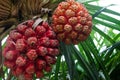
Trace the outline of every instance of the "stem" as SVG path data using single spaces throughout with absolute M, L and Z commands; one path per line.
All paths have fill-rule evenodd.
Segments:
M 0 77 L 1 75 L 3 79 L 4 78 L 3 65 L 3 61 L 2 54 L 2 50 L 1 39 L 0 41 Z

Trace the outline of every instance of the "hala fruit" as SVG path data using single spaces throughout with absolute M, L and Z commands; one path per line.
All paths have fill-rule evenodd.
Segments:
M 82 41 L 86 40 L 90 33 L 92 29 L 92 18 L 90 14 L 89 14 L 87 9 L 80 3 L 76 2 L 73 0 L 66 0 L 66 3 L 65 1 L 60 3 L 54 12 L 52 18 L 53 19 L 52 26 L 53 30 L 56 32 L 57 36 L 57 38 L 61 41 L 65 42 L 67 44 L 72 44 L 70 43 L 77 44 L 81 41 Z
M 3 53 L 2 53 L 5 59 L 4 64 L 7 67 L 11 69 L 14 76 L 19 77 L 22 75 L 23 75 L 24 79 L 27 80 L 32 80 L 32 78 L 34 75 L 34 73 L 37 75 L 35 76 L 40 78 L 44 76 L 44 72 L 47 71 L 47 72 L 51 70 L 51 65 L 55 64 L 56 60 L 56 56 L 59 54 L 58 45 L 59 47 L 59 42 L 56 38 L 56 34 L 52 31 L 52 29 L 48 24 L 47 22 L 42 22 L 39 24 L 34 28 L 32 26 L 34 25 L 35 21 L 33 20 L 29 20 L 25 22 L 18 25 L 16 29 L 11 31 L 9 36 L 6 42 L 6 45 L 4 49 L 3 48 Z
M 24 57 L 20 56 L 18 57 L 17 57 L 16 61 L 16 65 L 20 66 L 24 66 L 26 63 L 26 59 Z
M 43 71 L 37 71 L 36 74 L 37 79 L 38 78 L 42 78 L 44 75 Z
M 11 60 L 15 59 L 17 55 L 17 52 L 15 51 L 9 50 L 11 51 L 6 52 L 5 57 L 6 59 Z

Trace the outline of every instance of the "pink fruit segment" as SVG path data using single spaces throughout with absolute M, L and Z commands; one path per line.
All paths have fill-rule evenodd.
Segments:
M 48 65 L 45 69 L 46 72 L 50 72 L 52 70 L 51 66 Z
M 36 77 L 38 78 L 42 78 L 44 75 L 43 71 L 36 71 Z
M 7 51 L 5 55 L 5 57 L 6 59 L 11 60 L 16 59 L 17 55 L 17 52 L 12 50 L 8 51 Z
M 12 61 L 5 60 L 4 63 L 5 66 L 11 69 L 13 69 L 15 65 L 16 64 Z
M 46 48 L 42 46 L 41 45 L 38 49 L 39 53 L 37 53 L 41 56 L 45 56 L 47 53 L 47 48 Z
M 33 80 L 33 75 L 31 74 L 26 73 L 25 72 L 24 77 L 23 79 L 28 80 Z
M 16 64 L 19 66 L 24 66 L 26 63 L 26 59 L 24 57 L 20 56 L 16 59 Z
M 26 48 L 25 40 L 23 39 L 18 39 L 16 42 L 16 50 L 21 51 L 25 50 Z
M 28 54 L 26 54 L 29 59 L 31 60 L 35 60 L 38 56 L 36 50 L 32 49 L 28 52 L 26 53 Z
M 21 24 L 17 26 L 17 30 L 22 33 L 24 33 L 27 28 L 27 27 L 28 26 L 24 25 Z
M 35 72 L 35 68 L 34 64 L 29 64 L 26 68 L 25 70 L 27 72 L 25 73 L 32 74 Z
M 22 37 L 22 35 L 18 32 L 16 30 L 12 30 L 10 33 L 10 35 L 11 39 L 16 40 Z
M 46 66 L 46 62 L 43 60 L 39 60 L 41 59 L 37 60 L 36 65 L 39 70 L 41 70 L 45 68 Z

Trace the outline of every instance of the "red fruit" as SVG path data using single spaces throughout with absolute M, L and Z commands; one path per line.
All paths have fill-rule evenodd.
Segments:
M 59 55 L 59 50 L 58 49 L 54 49 L 54 54 L 55 56 Z
M 17 76 L 24 74 L 23 73 L 23 68 L 19 67 L 16 67 L 13 72 L 14 75 Z
M 74 30 L 79 32 L 82 31 L 83 26 L 81 24 L 77 24 L 74 28 Z
M 46 36 L 50 38 L 55 38 L 56 36 L 56 35 L 53 31 L 49 30 L 46 32 Z
M 48 37 L 43 37 L 39 40 L 40 44 L 40 45 L 47 46 L 49 46 L 50 42 Z
M 12 30 L 11 32 L 10 30 L 10 35 L 11 39 L 16 40 L 22 38 L 22 35 L 18 32 L 16 30 Z
M 57 47 L 59 45 L 59 41 L 57 40 L 50 40 L 50 46 L 53 47 Z
M 50 26 L 49 25 L 49 24 L 43 21 L 42 24 L 43 27 L 44 25 L 44 28 L 48 30 Z
M 13 61 L 5 60 L 4 63 L 5 66 L 11 69 L 13 69 L 15 65 L 15 63 Z
M 21 51 L 25 50 L 26 48 L 25 40 L 23 39 L 18 39 L 16 42 L 16 50 Z
M 15 42 L 11 40 L 9 40 L 6 42 L 6 46 L 10 49 L 14 50 L 15 48 Z
M 56 9 L 53 14 L 52 19 L 53 19 L 52 26 L 53 29 L 57 35 L 57 38 L 61 41 L 65 42 L 67 44 L 72 44 L 70 43 L 77 44 L 81 41 L 82 41 L 86 40 L 90 33 L 92 29 L 92 18 L 85 7 L 80 3 L 76 2 L 73 0 L 68 0 L 65 2 L 61 2 Z M 80 38 L 79 36 L 82 35 L 84 36 Z
M 36 77 L 40 78 L 44 76 L 43 70 L 45 69 L 48 73 L 52 68 L 53 67 L 49 67 L 48 64 L 51 65 L 55 64 L 57 55 L 59 54 L 58 45 L 59 47 L 59 42 L 56 37 L 56 35 L 52 29 L 48 24 L 47 22 L 42 22 L 35 26 L 36 22 L 35 20 L 29 20 L 27 21 L 22 23 L 18 25 L 16 29 L 11 31 L 9 37 L 7 39 L 6 44 L 3 50 L 2 54 L 5 59 L 5 63 L 4 61 L 5 66 L 11 69 L 13 75 L 17 77 L 22 80 L 32 80 L 33 78 L 34 73 L 35 73 Z M 64 20 L 64 18 L 62 17 L 59 18 L 62 20 Z M 86 32 L 87 27 L 86 29 L 85 27 L 84 32 Z M 38 18 L 37 22 L 39 20 Z
M 36 50 L 32 49 L 28 52 L 26 53 L 28 54 L 26 54 L 29 59 L 31 60 L 35 60 L 38 56 Z
M 29 27 L 33 27 L 32 26 L 34 23 L 34 21 L 32 20 L 28 20 L 27 22 L 27 26 Z
M 30 63 L 26 68 L 25 70 L 27 72 L 25 73 L 32 74 L 35 72 L 35 67 L 33 63 Z
M 37 26 L 35 30 L 38 34 L 39 35 L 41 35 L 46 32 L 46 29 L 42 26 Z
M 48 49 L 48 54 L 52 56 L 57 56 L 59 54 L 59 50 L 57 49 L 48 48 L 47 51 Z
M 28 26 L 24 25 L 21 24 L 17 26 L 17 30 L 22 33 L 24 33 L 27 28 L 27 27 Z
M 27 37 L 30 37 L 35 36 L 35 31 L 31 28 L 27 28 L 25 31 L 24 35 Z
M 50 48 L 47 48 L 48 54 L 54 56 L 54 55 L 53 52 L 54 54 L 54 49 Z
M 43 71 L 36 71 L 36 77 L 38 78 L 42 78 L 44 75 Z
M 53 29 L 54 31 L 60 33 L 58 32 L 63 32 L 64 30 L 63 29 L 63 25 L 55 25 L 57 26 L 53 26 Z
M 39 60 L 41 59 L 37 60 L 36 65 L 39 70 L 41 70 L 46 67 L 46 62 L 43 60 Z
M 31 74 L 25 73 L 24 76 L 24 80 L 33 80 L 33 75 Z
M 16 64 L 19 66 L 24 66 L 26 63 L 26 58 L 25 58 L 21 56 L 19 56 L 16 60 Z
M 33 47 L 37 45 L 37 38 L 35 37 L 29 37 L 27 40 L 27 44 Z
M 67 23 L 64 27 L 65 32 L 68 33 L 71 31 L 72 31 L 72 26 L 68 24 Z
M 51 72 L 52 69 L 51 66 L 47 65 L 45 69 L 46 72 Z
M 8 51 L 7 51 L 5 55 L 5 57 L 6 59 L 11 60 L 16 59 L 17 55 L 17 52 L 12 50 Z
M 45 56 L 47 53 L 47 48 L 46 48 L 42 46 L 41 45 L 38 49 L 38 54 L 41 56 Z
M 53 64 L 54 62 L 54 58 L 50 56 L 46 55 L 45 58 L 46 62 L 49 64 Z

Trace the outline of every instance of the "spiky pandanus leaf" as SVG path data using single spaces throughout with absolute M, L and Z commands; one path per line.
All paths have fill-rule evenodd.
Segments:
M 11 12 L 11 6 L 12 8 L 11 4 L 12 5 L 10 1 L 11 0 L 0 0 L 0 21 L 4 19 L 6 19 L 10 16 Z
M 19 19 L 21 16 L 22 20 L 26 19 L 30 19 L 34 16 L 38 16 L 39 15 L 40 16 L 45 14 L 41 14 L 45 12 L 42 12 L 42 8 L 51 8 L 53 9 L 58 6 L 56 5 L 57 3 L 52 5 L 51 7 L 52 2 L 53 3 L 57 1 L 58 0 L 19 0 L 19 2 L 17 2 L 17 5 L 14 5 L 20 10 L 16 13 L 19 15 Z

